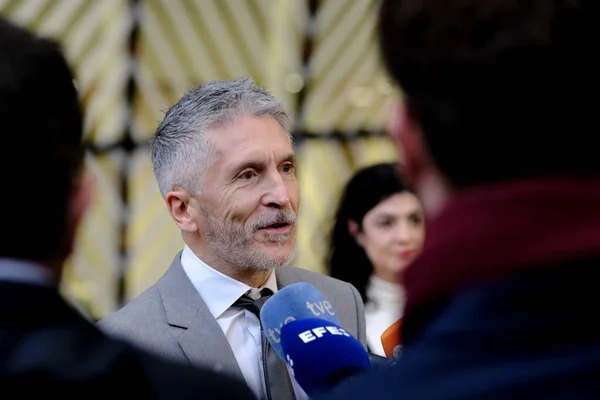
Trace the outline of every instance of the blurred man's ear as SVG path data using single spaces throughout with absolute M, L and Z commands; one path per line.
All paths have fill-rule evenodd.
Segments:
M 67 213 L 67 223 L 60 251 L 57 260 L 56 271 L 60 276 L 62 269 L 62 264 L 64 260 L 71 256 L 74 249 L 78 229 L 82 221 L 85 217 L 94 199 L 96 191 L 96 177 L 90 171 L 86 171 L 75 184 L 72 190 L 69 201 Z
M 431 156 L 421 129 L 409 114 L 406 105 L 402 103 L 394 107 L 388 121 L 388 133 L 398 148 L 399 152 L 402 156 L 403 174 L 416 190 L 417 194 L 423 205 L 426 214 L 430 215 L 438 211 L 447 201 L 451 188 L 436 166 Z
M 397 146 L 399 152 L 402 156 L 403 169 L 407 179 L 414 185 L 417 185 L 422 176 L 428 158 L 420 128 L 414 122 L 408 113 L 405 103 L 401 102 L 393 106 L 389 116 L 387 128 L 388 134 Z
M 79 180 L 74 188 L 70 203 L 69 214 L 69 230 L 75 232 L 84 218 L 95 197 L 97 180 L 95 176 L 90 171 L 86 171 Z

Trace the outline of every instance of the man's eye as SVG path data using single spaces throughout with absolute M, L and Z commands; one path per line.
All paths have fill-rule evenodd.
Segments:
M 282 166 L 282 168 L 283 172 L 288 173 L 293 171 L 293 165 L 291 164 L 286 164 Z
M 238 179 L 242 179 L 247 180 L 251 179 L 254 177 L 254 173 L 251 171 L 246 171 L 239 175 Z

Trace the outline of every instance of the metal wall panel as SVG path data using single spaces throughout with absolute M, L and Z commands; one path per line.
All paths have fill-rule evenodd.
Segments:
M 280 99 L 296 120 L 294 135 L 298 159 L 298 177 L 301 188 L 299 247 L 295 265 L 324 273 L 327 238 L 341 189 L 356 168 L 380 161 L 396 159 L 395 149 L 382 134 L 388 109 L 395 98 L 394 91 L 382 69 L 375 40 L 375 14 L 379 0 L 0 0 L 0 15 L 60 41 L 74 70 L 86 115 L 85 138 L 91 149 L 87 167 L 98 176 L 98 196 L 81 229 L 76 252 L 68 264 L 63 285 L 64 294 L 93 318 L 99 318 L 116 309 L 152 285 L 165 270 L 184 243 L 160 196 L 152 171 L 147 144 L 165 110 L 192 87 L 210 80 L 250 76 Z

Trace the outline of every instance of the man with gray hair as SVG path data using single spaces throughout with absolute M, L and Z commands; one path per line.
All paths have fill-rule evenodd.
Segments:
M 153 286 L 125 307 L 101 321 L 100 325 L 105 331 L 147 349 L 176 360 L 213 368 L 243 378 L 259 398 L 276 399 L 306 398 L 305 394 L 288 372 L 282 360 L 264 355 L 273 353 L 262 338 L 259 318 L 240 301 L 250 298 L 250 302 L 271 295 L 284 286 L 299 282 L 307 282 L 317 287 L 328 298 L 344 328 L 365 344 L 363 305 L 356 289 L 349 284 L 299 268 L 288 266 L 295 255 L 299 198 L 299 188 L 295 173 L 295 159 L 290 132 L 291 120 L 281 104 L 265 90 L 256 86 L 250 79 L 210 82 L 189 92 L 167 112 L 151 143 L 153 166 L 159 187 L 170 214 L 182 232 L 185 245 L 163 277 Z

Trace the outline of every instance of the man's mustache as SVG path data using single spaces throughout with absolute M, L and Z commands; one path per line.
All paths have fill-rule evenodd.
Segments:
M 274 213 L 263 215 L 253 222 L 252 226 L 253 230 L 263 229 L 272 225 L 279 224 L 295 225 L 297 221 L 297 214 L 292 211 L 284 211 L 280 210 Z

